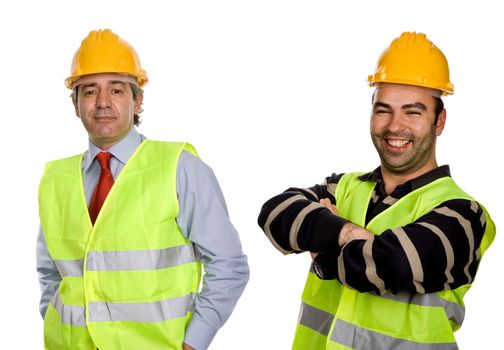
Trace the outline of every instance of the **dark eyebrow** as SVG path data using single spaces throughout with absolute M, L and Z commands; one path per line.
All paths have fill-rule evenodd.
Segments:
M 115 85 L 119 84 L 124 85 L 128 84 L 122 81 L 112 80 L 107 82 L 110 83 L 108 84 Z M 98 85 L 95 83 L 87 83 L 89 84 L 84 84 L 82 85 L 82 89 L 88 88 L 91 87 L 95 87 Z
M 128 83 L 121 81 L 111 80 L 113 81 L 109 81 L 109 83 L 114 85 L 117 84 L 125 85 Z
M 84 89 L 90 87 L 95 87 L 98 85 L 95 83 L 90 83 L 88 84 L 84 84 L 82 85 L 82 89 Z
M 423 111 L 426 111 L 427 109 L 426 105 L 422 104 L 424 103 L 417 102 L 416 103 L 403 105 L 403 106 L 400 108 L 404 110 L 406 109 L 415 108 L 419 109 Z
M 391 106 L 388 104 L 378 101 L 373 104 L 373 110 L 375 110 L 380 107 L 387 108 L 387 109 L 391 109 Z

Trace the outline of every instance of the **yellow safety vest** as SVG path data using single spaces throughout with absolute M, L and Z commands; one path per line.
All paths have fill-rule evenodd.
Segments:
M 321 280 L 310 270 L 302 297 L 302 303 L 293 348 L 298 350 L 313 349 L 370 349 L 374 350 L 403 349 L 457 349 L 453 332 L 461 326 L 464 316 L 463 296 L 470 287 L 470 283 L 455 289 L 434 293 L 421 294 L 405 291 L 394 295 L 388 292 L 382 295 L 374 293 L 362 293 L 346 287 L 336 280 Z M 406 225 L 415 221 L 445 201 L 452 199 L 474 200 L 457 186 L 450 177 L 440 178 L 410 193 L 376 216 L 365 226 L 365 220 L 368 205 L 375 186 L 374 182 L 358 180 L 361 173 L 351 173 L 343 176 L 336 187 L 337 210 L 340 215 L 376 234 L 392 228 Z M 492 242 L 495 235 L 495 226 L 484 208 L 486 219 L 486 230 L 478 253 L 482 255 Z
M 72 157 L 48 163 L 39 188 L 39 207 L 42 228 L 50 257 L 55 261 L 62 280 L 47 309 L 44 324 L 45 349 L 56 350 L 163 349 L 181 349 L 187 325 L 191 319 L 195 294 L 198 290 L 201 277 L 201 264 L 192 245 L 179 230 L 176 220 L 179 211 L 176 189 L 176 176 L 179 157 L 183 150 L 196 154 L 192 146 L 185 143 L 169 143 L 146 140 L 136 150 L 116 180 L 93 226 L 88 214 L 81 173 L 82 155 Z

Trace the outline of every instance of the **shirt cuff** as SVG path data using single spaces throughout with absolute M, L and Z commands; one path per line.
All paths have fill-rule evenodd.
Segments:
M 202 320 L 194 314 L 186 331 L 184 342 L 197 350 L 206 350 L 209 346 L 216 334 L 217 330 L 209 326 Z

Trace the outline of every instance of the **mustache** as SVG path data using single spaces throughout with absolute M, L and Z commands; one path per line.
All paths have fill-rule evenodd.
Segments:
M 115 117 L 115 114 L 111 109 L 107 108 L 103 108 L 105 109 L 100 109 L 96 110 L 93 114 L 93 117 L 97 118 L 104 117 Z
M 385 130 L 384 132 L 378 135 L 379 136 L 383 138 L 394 138 L 394 137 L 412 141 L 413 140 L 415 140 L 415 137 L 411 134 L 403 132 L 392 132 L 388 130 Z

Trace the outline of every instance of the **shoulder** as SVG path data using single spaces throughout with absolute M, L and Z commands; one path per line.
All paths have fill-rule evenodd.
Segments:
M 474 229 L 480 231 L 484 228 L 486 223 L 485 214 L 482 206 L 477 201 L 470 199 L 451 199 L 442 203 L 433 209 L 430 216 L 437 216 L 439 220 L 449 220 L 459 224 L 464 227 L 466 227 L 468 223 Z
M 362 184 L 371 184 L 374 186 L 375 181 L 368 181 L 373 179 L 371 173 L 359 172 L 352 172 L 350 173 L 343 173 L 338 175 L 334 174 L 332 175 L 331 179 L 327 178 L 328 184 L 332 184 L 337 188 L 340 193 L 351 191 L 355 189 L 358 186 Z
M 72 156 L 56 159 L 50 160 L 45 164 L 59 164 L 71 162 L 76 160 L 77 159 L 82 159 L 82 157 L 86 154 L 85 153 L 81 153 Z
M 84 155 L 85 154 L 79 154 L 72 156 L 54 160 L 48 161 L 45 166 L 46 173 L 48 171 L 66 168 L 69 166 L 73 166 L 75 164 L 80 164 Z
M 179 180 L 185 179 L 195 181 L 195 180 L 202 181 L 208 181 L 209 177 L 211 179 L 215 178 L 212 168 L 195 155 L 185 150 L 180 153 L 178 164 L 177 176 Z
M 153 149 L 165 150 L 170 151 L 187 151 L 193 154 L 197 155 L 195 148 L 191 144 L 187 142 L 167 141 L 161 141 L 155 140 L 147 139 L 142 142 L 142 148 Z
M 180 155 L 179 160 L 179 168 L 184 167 L 182 168 L 199 170 L 208 169 L 212 170 L 211 169 L 207 164 L 202 161 L 199 157 L 194 154 L 191 153 L 186 150 L 183 150 Z
M 335 174 L 337 173 L 332 173 L 331 175 L 326 177 L 324 182 L 322 183 L 325 184 L 337 184 L 340 180 L 343 175 L 345 175 L 345 173 Z

